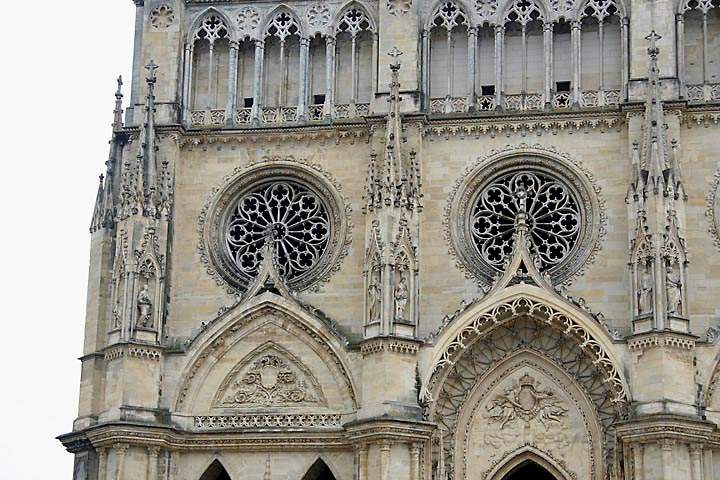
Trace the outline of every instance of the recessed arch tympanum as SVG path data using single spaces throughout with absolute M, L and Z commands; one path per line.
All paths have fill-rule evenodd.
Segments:
M 465 473 L 482 471 L 482 480 L 494 480 L 491 471 L 506 459 L 514 456 L 526 446 L 560 444 L 566 447 L 538 450 L 564 469 L 598 480 L 611 463 L 610 456 L 614 449 L 614 437 L 610 434 L 613 423 L 624 418 L 629 400 L 627 385 L 614 354 L 611 340 L 600 324 L 587 313 L 550 290 L 521 282 L 491 292 L 486 299 L 468 309 L 438 337 L 429 371 L 423 383 L 423 394 L 428 403 L 428 416 L 440 426 L 442 458 L 449 477 L 455 480 L 472 478 Z M 535 424 L 536 436 L 523 437 L 527 430 L 517 430 L 522 423 Z M 476 452 L 498 450 L 489 460 Z M 589 452 L 583 459 L 579 457 L 583 451 Z
M 188 359 L 180 379 L 180 390 L 177 395 L 176 409 L 179 413 L 208 415 L 212 409 L 242 409 L 246 407 L 270 411 L 309 408 L 314 412 L 325 412 L 330 406 L 345 413 L 357 408 L 356 391 L 345 350 L 345 340 L 332 330 L 328 324 L 305 311 L 297 302 L 267 292 L 244 302 L 225 313 L 206 328 L 190 345 L 186 354 Z M 243 382 L 243 392 L 231 391 L 229 384 L 234 375 L 248 375 L 257 380 L 253 385 Z M 306 396 L 299 395 L 292 389 L 294 380 L 303 379 Z M 287 388 L 281 389 L 275 388 L 279 376 Z M 265 402 L 261 397 L 267 392 L 272 398 Z M 237 394 L 246 395 L 238 400 Z M 267 378 L 263 378 L 262 372 L 267 373 Z M 274 342 L 267 342 L 270 336 Z
M 205 471 L 200 477 L 199 480 L 231 480 L 230 476 L 220 461 L 216 459 L 211 463 Z
M 301 480 L 336 480 L 336 478 L 331 470 L 327 464 L 319 457 L 311 466 L 302 478 Z

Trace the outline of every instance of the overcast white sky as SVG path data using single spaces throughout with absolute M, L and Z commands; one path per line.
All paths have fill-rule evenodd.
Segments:
M 0 480 L 71 479 L 72 458 L 53 437 L 69 431 L 76 415 L 82 343 L 89 247 L 88 229 L 98 178 L 107 157 L 116 77 L 120 74 L 129 79 L 131 61 L 134 12 L 132 0 L 20 1 L 4 1 L 3 26 L 0 30 L 2 67 L 0 75 L 0 211 L 2 215 L 0 235 L 1 301 L 0 318 Z

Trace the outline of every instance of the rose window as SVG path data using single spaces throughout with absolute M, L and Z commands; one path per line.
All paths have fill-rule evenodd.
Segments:
M 231 261 L 242 276 L 248 279 L 256 275 L 262 261 L 262 249 L 267 242 L 271 242 L 276 258 L 276 265 L 281 276 L 289 281 L 307 274 L 316 267 L 328 248 L 331 230 L 327 207 L 318 195 L 303 185 L 289 181 L 274 181 L 257 186 L 242 194 L 232 206 L 225 225 L 225 247 Z
M 534 253 L 539 256 L 543 270 L 553 268 L 567 259 L 577 243 L 581 228 L 581 217 L 580 208 L 572 191 L 557 179 L 545 173 L 526 171 L 521 171 L 502 175 L 485 186 L 476 198 L 471 213 L 469 228 L 473 244 L 484 261 L 496 270 L 500 272 L 512 252 L 515 223 L 518 214 L 524 214 L 528 225 L 529 237 Z

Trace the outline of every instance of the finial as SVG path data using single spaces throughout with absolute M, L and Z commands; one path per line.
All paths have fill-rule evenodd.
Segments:
M 157 80 L 156 71 L 159 67 L 155 62 L 151 59 L 149 63 L 144 67 L 149 71 L 149 75 L 146 79 L 148 86 L 148 91 L 153 93 L 155 84 Z
M 399 70 L 400 66 L 399 57 L 404 53 L 398 49 L 395 45 L 387 54 L 393 58 L 393 60 L 390 66 L 393 71 Z
M 123 124 L 122 116 L 123 112 L 122 105 L 123 96 L 122 89 L 123 84 L 122 80 L 122 76 L 117 77 L 117 89 L 115 95 L 116 100 L 115 104 L 113 126 L 113 131 L 116 132 L 122 128 Z
M 123 83 L 121 74 L 117 79 L 117 90 L 115 94 L 116 98 L 120 98 L 121 99 L 123 97 L 122 90 Z
M 517 211 L 515 219 L 516 230 L 519 232 L 527 232 L 528 228 L 527 219 L 527 207 L 526 203 L 527 197 L 527 192 L 525 186 L 521 184 L 517 184 L 514 192 L 515 202 L 517 206 Z
M 659 48 L 657 45 L 657 41 L 663 38 L 653 30 L 652 30 L 649 35 L 644 38 L 649 41 L 649 45 L 647 51 L 649 56 L 653 59 L 656 59 L 659 52 Z

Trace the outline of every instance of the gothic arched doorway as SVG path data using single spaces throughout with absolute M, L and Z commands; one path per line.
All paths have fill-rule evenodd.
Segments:
M 530 460 L 528 460 L 519 465 L 506 475 L 504 476 L 502 480 L 557 480 L 555 476 L 554 476 L 540 465 Z
M 219 461 L 215 460 L 206 470 L 200 478 L 199 480 L 231 480 L 231 478 L 225 469 Z
M 325 463 L 322 459 L 318 459 L 309 469 L 306 474 L 302 478 L 302 480 L 336 480 L 336 479 L 329 467 Z

